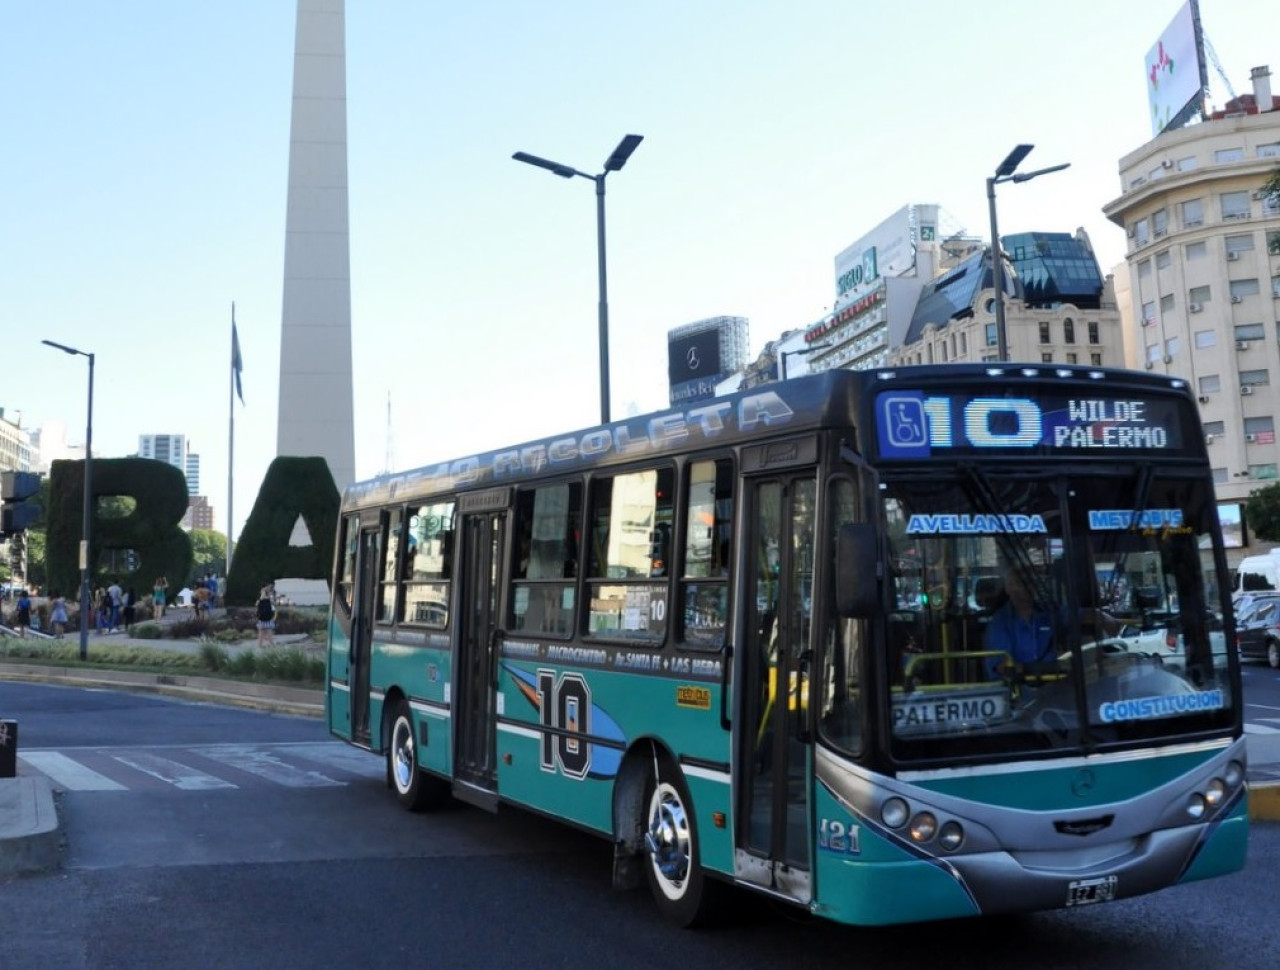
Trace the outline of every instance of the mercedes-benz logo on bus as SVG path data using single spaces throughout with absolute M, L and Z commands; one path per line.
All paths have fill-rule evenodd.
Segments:
M 1086 768 L 1079 769 L 1072 780 L 1071 787 L 1073 794 L 1079 797 L 1083 797 L 1089 793 L 1094 787 L 1096 783 L 1096 779 L 1093 770 Z
M 697 370 L 700 365 L 700 360 L 698 354 L 698 349 L 695 347 L 691 347 L 687 353 L 687 363 L 690 370 Z

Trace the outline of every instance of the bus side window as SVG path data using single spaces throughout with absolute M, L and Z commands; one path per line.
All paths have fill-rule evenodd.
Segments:
M 387 533 L 378 616 L 379 622 L 386 624 L 394 623 L 403 617 L 403 611 L 397 607 L 402 601 L 398 598 L 398 581 L 397 558 L 401 543 L 402 523 L 402 511 L 397 508 L 385 514 Z
M 452 550 L 454 504 L 451 500 L 407 509 L 407 545 L 405 551 L 405 581 L 401 609 L 404 622 L 435 628 L 445 628 L 448 624 L 448 612 Z
M 581 526 L 581 483 L 553 483 L 522 491 L 516 497 L 514 562 L 512 566 L 513 585 L 508 626 L 511 631 L 569 637 L 574 631 L 576 596 L 576 564 L 579 556 L 578 543 Z
M 728 582 L 731 553 L 733 498 L 733 464 L 728 458 L 693 462 L 687 466 L 685 539 L 680 589 L 682 605 L 682 640 L 689 645 L 717 649 L 724 645 L 728 610 Z
M 674 511 L 673 468 L 663 466 L 594 479 L 590 494 L 591 548 L 586 577 L 589 607 L 587 633 L 593 636 L 656 645 L 665 639 L 668 613 L 669 569 L 658 570 L 652 557 L 654 537 L 664 526 L 670 530 Z

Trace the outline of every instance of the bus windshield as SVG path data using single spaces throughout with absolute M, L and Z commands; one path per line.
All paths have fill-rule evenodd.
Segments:
M 1077 748 L 1082 750 L 1221 729 L 1235 718 L 1222 597 L 1228 593 L 1215 568 L 1214 495 L 1202 476 L 1146 467 L 1112 475 L 959 464 L 952 473 L 885 478 L 880 490 L 888 530 L 891 589 L 885 636 L 891 754 L 897 761 L 956 759 Z

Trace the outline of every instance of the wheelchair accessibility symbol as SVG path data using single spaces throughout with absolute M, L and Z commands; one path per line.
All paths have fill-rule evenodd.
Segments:
M 913 397 L 884 396 L 880 401 L 882 409 L 882 428 L 889 446 L 899 448 L 917 448 L 925 446 L 928 442 L 927 421 L 922 399 Z

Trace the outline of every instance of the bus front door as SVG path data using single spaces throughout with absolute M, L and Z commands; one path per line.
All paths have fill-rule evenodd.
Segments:
M 455 697 L 456 771 L 455 796 L 488 808 L 496 807 L 496 721 L 497 655 L 500 647 L 499 606 L 501 556 L 506 526 L 506 512 L 486 512 L 462 515 L 463 554 L 461 564 L 463 586 L 459 600 L 459 640 L 454 682 Z
M 738 661 L 742 696 L 736 724 L 738 815 L 734 868 L 738 877 L 807 904 L 811 896 L 810 863 L 807 710 L 809 687 L 810 630 L 817 485 L 812 474 L 753 480 L 749 489 L 747 557 L 744 585 L 746 626 Z

